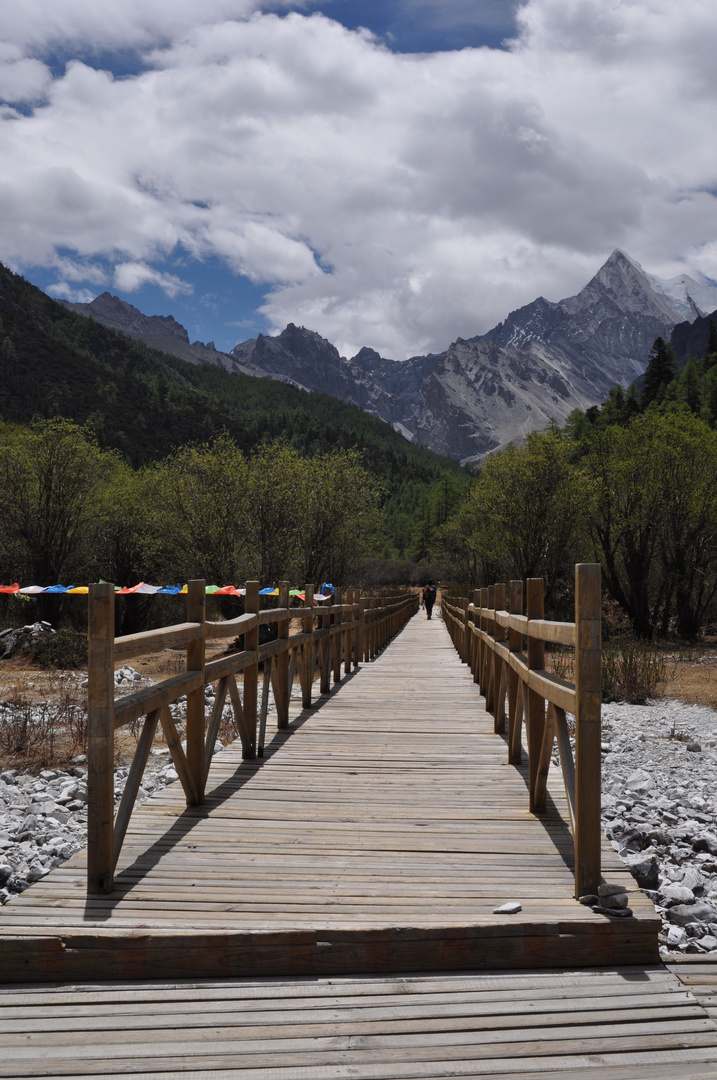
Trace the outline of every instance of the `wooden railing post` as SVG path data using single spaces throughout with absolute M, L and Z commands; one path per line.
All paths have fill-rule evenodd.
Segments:
M 311 708 L 312 700 L 314 645 L 311 640 L 304 643 L 302 647 L 302 663 L 301 674 L 302 696 L 302 708 Z M 305 606 L 311 609 L 311 614 L 305 617 L 303 621 L 303 632 L 311 634 L 313 630 L 313 623 L 314 583 L 305 584 Z
M 470 646 L 470 667 L 474 682 L 477 681 L 478 659 L 477 661 L 479 640 L 476 633 L 477 621 L 476 611 L 479 603 L 479 590 L 473 589 L 469 594 L 470 602 L 473 607 L 473 611 L 469 628 L 471 637 Z
M 488 712 L 494 713 L 495 689 L 494 685 L 495 655 L 493 649 L 487 644 L 486 649 L 486 685 L 485 690 L 486 708 Z M 494 619 L 495 597 L 495 585 L 487 587 L 487 607 L 492 614 L 486 615 L 486 633 L 491 638 L 495 638 L 495 623 Z
M 509 726 L 508 735 L 509 763 L 516 765 L 521 764 L 522 754 L 522 720 L 523 710 L 522 693 L 519 675 L 510 666 L 508 676 L 508 686 Z M 523 580 L 510 580 L 510 614 L 523 615 Z M 522 634 L 511 627 L 509 631 L 508 644 L 510 652 L 519 653 L 522 648 Z
M 328 609 L 330 606 L 330 602 L 325 606 L 319 607 L 320 627 L 322 631 L 326 631 L 326 635 L 321 638 L 318 645 L 320 678 L 320 695 L 329 695 L 331 687 L 330 656 L 330 633 L 331 615 Z
M 343 638 L 343 629 L 332 635 L 333 649 L 333 679 L 335 684 L 341 681 L 342 652 Z M 336 588 L 334 596 L 334 603 L 339 609 L 334 616 L 334 626 L 343 624 L 343 613 L 341 609 L 343 594 L 342 590 Z
M 287 648 L 276 656 L 276 680 L 277 692 L 276 696 L 277 724 L 279 729 L 287 729 L 289 722 L 289 705 L 291 689 L 289 685 L 289 653 Z M 282 609 L 289 609 L 289 593 L 290 585 L 289 581 L 279 581 L 279 588 L 278 607 Z M 287 618 L 278 621 L 277 628 L 277 639 L 284 641 L 289 638 L 290 622 Z
M 249 759 L 256 758 L 257 732 L 258 677 L 258 655 L 256 661 L 245 668 L 243 680 L 244 700 L 243 704 L 245 728 L 248 745 L 248 750 L 245 756 Z M 246 581 L 245 613 L 258 615 L 260 606 L 259 581 Z M 244 633 L 244 650 L 257 652 L 259 643 L 259 628 L 257 623 L 256 627 Z
M 353 630 L 351 623 L 352 614 L 346 613 L 346 628 L 344 632 L 344 674 L 350 674 L 352 665 L 352 652 Z M 346 596 L 345 603 L 352 604 L 352 590 L 346 590 Z
M 479 688 L 484 697 L 486 696 L 487 688 L 488 650 L 484 640 L 481 637 L 480 644 L 480 658 Z M 480 591 L 480 597 L 479 601 L 480 605 L 481 613 L 479 621 L 480 628 L 483 633 L 487 632 L 487 616 L 483 613 L 487 610 L 488 604 L 488 587 L 482 587 Z
M 104 583 L 89 585 L 88 630 L 88 803 L 87 827 L 88 831 L 87 884 L 88 893 L 93 895 L 110 893 L 113 887 L 114 855 L 114 663 L 115 596 L 113 585 Z
M 359 604 L 360 596 L 358 588 L 351 591 L 352 599 L 352 620 L 353 624 L 352 631 L 352 666 L 355 671 L 358 667 L 360 662 L 359 639 L 359 621 L 360 615 Z
M 545 699 L 528 687 L 527 694 L 527 710 L 526 721 L 529 756 L 529 791 L 531 812 L 536 812 L 544 809 L 544 802 L 540 804 L 536 802 L 535 793 L 545 720 Z M 528 652 L 527 657 L 529 670 L 543 669 L 545 661 L 545 646 L 543 641 L 530 636 L 530 619 L 544 619 L 544 584 L 542 578 L 529 578 L 527 584 Z
M 366 615 L 367 601 L 365 597 L 360 597 L 358 604 L 358 620 L 357 643 L 357 664 L 362 664 L 365 660 L 366 622 Z
M 471 633 L 470 626 L 470 614 L 468 610 L 468 601 L 464 601 L 463 622 L 463 632 L 462 647 L 460 651 L 460 656 L 463 663 L 470 664 Z
M 186 718 L 187 765 L 196 793 L 196 803 L 201 804 L 204 798 L 205 782 L 205 703 L 204 686 L 203 681 L 201 686 L 187 694 Z M 199 623 L 204 627 L 206 597 L 204 580 L 195 580 L 188 582 L 187 607 L 187 621 Z M 186 670 L 204 673 L 205 665 L 205 638 L 203 632 L 201 637 L 188 643 L 186 653 Z
M 601 843 L 600 820 L 601 796 L 601 573 L 599 564 L 578 564 L 576 568 L 575 591 L 575 624 L 576 634 L 575 667 L 576 710 L 575 719 L 576 819 L 575 838 L 575 881 L 576 897 L 597 892 L 601 873 Z
M 497 734 L 505 731 L 505 695 L 504 662 L 501 656 L 496 651 L 493 655 L 493 703 L 494 729 Z M 494 588 L 494 610 L 499 611 L 505 610 L 505 585 L 497 583 Z M 493 638 L 502 642 L 505 634 L 494 618 L 493 623 Z

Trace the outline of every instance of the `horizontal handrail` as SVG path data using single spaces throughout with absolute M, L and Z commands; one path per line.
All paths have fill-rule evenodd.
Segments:
M 185 623 L 172 626 L 119 637 L 114 640 L 114 662 L 125 662 L 129 659 L 170 648 L 180 648 L 202 636 L 202 626 L 198 623 Z

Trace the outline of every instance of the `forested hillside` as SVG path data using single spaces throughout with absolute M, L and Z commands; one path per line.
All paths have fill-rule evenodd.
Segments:
M 604 587 L 636 634 L 647 639 L 674 634 L 691 640 L 717 619 L 717 335 L 707 322 L 703 354 L 687 358 L 680 372 L 674 346 L 660 338 L 655 341 L 641 386 L 614 389 L 602 406 L 572 413 L 567 426 L 529 435 L 522 447 L 512 446 L 488 460 L 470 490 L 438 535 L 435 552 L 451 575 L 468 587 L 518 578 L 545 576 L 549 611 L 569 616 L 573 567 L 576 561 L 599 561 L 602 565 Z
M 445 475 L 451 476 L 450 489 L 467 486 L 467 475 L 455 462 L 409 443 L 390 426 L 359 409 L 318 393 L 310 393 L 270 380 L 230 373 L 214 367 L 194 365 L 151 349 L 72 312 L 5 268 L 0 266 L 0 420 L 24 426 L 33 420 L 63 417 L 87 426 L 101 449 L 116 449 L 128 465 L 138 468 L 190 443 L 206 444 L 225 432 L 244 455 L 278 441 L 308 458 L 332 450 L 359 450 L 364 466 L 378 479 L 384 516 L 374 546 L 376 555 L 410 556 L 425 549 L 426 522 L 440 524 L 436 492 L 446 489 Z

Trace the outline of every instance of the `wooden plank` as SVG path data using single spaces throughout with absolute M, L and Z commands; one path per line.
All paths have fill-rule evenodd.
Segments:
M 575 569 L 576 640 L 575 661 L 576 702 L 575 707 L 575 772 L 576 776 L 575 813 L 575 896 L 596 892 L 601 878 L 601 574 L 599 564 L 578 564 Z
M 540 691 L 530 684 L 529 677 L 525 702 L 525 713 L 529 766 L 529 803 L 531 811 L 538 812 L 544 810 L 545 804 L 539 797 L 537 779 L 540 762 L 540 753 L 543 742 L 545 721 L 545 699 Z M 529 578 L 526 583 L 526 592 L 528 627 L 533 620 L 542 620 L 544 612 L 544 583 L 542 578 Z M 544 670 L 545 654 L 544 643 L 528 635 L 527 656 L 530 672 Z
M 258 613 L 248 611 L 244 614 L 233 619 L 219 622 L 205 622 L 205 632 L 207 640 L 215 640 L 241 636 L 255 629 L 258 624 Z
M 545 642 L 555 643 L 575 647 L 576 633 L 575 623 L 559 622 L 534 619 L 529 622 L 527 633 Z
M 114 642 L 114 663 L 122 662 L 143 655 L 167 649 L 181 648 L 202 636 L 202 626 L 198 623 L 187 622 L 168 627 L 117 637 Z
M 205 762 L 205 640 L 203 632 L 201 637 L 188 643 L 186 653 L 187 677 L 193 672 L 196 682 L 186 692 L 186 753 L 187 767 L 192 779 L 193 790 L 197 792 L 198 803 L 203 801 L 206 775 Z M 187 607 L 187 621 L 199 623 L 204 631 L 206 599 L 206 584 L 204 579 L 195 579 L 188 582 Z M 169 703 L 169 699 L 164 698 L 154 707 L 159 708 Z
M 206 784 L 212 760 L 224 709 L 228 686 L 228 676 L 219 681 L 210 719 L 205 738 L 205 776 L 204 780 Z
M 528 674 L 528 687 L 541 697 L 567 712 L 575 714 L 576 702 L 576 694 L 573 685 L 561 678 L 543 669 L 544 670 L 530 670 Z
M 113 824 L 114 818 L 114 731 L 115 719 L 114 692 L 114 587 L 108 583 L 90 585 L 88 602 L 88 836 L 87 891 L 92 894 L 110 893 L 113 884 L 114 854 Z
M 164 705 L 159 711 L 159 718 L 163 732 L 173 763 L 186 797 L 187 805 L 195 805 L 199 802 L 198 795 L 193 778 L 189 770 L 184 750 L 168 706 Z
M 159 709 L 147 715 L 145 719 L 128 775 L 114 824 L 113 844 L 114 870 L 120 853 L 142 778 L 152 746 L 159 718 Z
M 173 702 L 183 695 L 187 695 L 200 689 L 203 697 L 205 679 L 203 671 L 190 670 L 172 677 L 168 679 L 116 700 L 114 706 L 114 729 L 122 727 L 145 715 Z

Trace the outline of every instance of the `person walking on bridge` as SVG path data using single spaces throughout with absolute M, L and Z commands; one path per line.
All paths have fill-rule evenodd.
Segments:
M 427 613 L 427 619 L 431 620 L 433 606 L 435 602 L 437 593 L 436 587 L 430 582 L 423 588 L 422 599 L 422 604 L 425 608 Z

